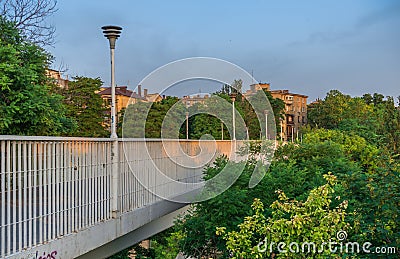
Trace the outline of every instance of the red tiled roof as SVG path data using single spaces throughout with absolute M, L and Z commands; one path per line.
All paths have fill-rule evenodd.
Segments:
M 298 96 L 306 98 L 308 98 L 308 96 L 307 95 L 292 93 L 288 91 L 290 90 L 270 90 L 271 95 L 272 93 L 275 94 L 286 94 L 291 95 Z
M 128 89 L 127 90 L 127 86 L 117 86 L 115 90 L 116 95 L 120 95 L 134 98 L 138 99 L 142 99 L 144 100 L 145 98 L 132 91 Z M 99 92 L 98 94 L 101 95 L 111 95 L 111 87 L 106 87 L 104 90 Z

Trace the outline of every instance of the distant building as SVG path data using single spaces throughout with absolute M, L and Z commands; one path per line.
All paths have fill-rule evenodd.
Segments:
M 156 93 L 152 94 L 148 94 L 148 89 L 144 89 L 143 96 L 141 91 L 141 87 L 139 84 L 138 89 L 138 93 L 129 90 L 127 86 L 116 86 L 115 90 L 116 100 L 116 113 L 118 114 L 121 110 L 125 108 L 129 105 L 139 102 L 158 102 L 164 99 L 160 95 Z M 99 92 L 97 92 L 102 98 L 107 106 L 111 106 L 111 87 L 101 87 Z M 110 110 L 107 110 L 106 120 L 109 120 Z M 109 121 L 105 121 L 105 125 L 109 125 Z
M 54 79 L 54 81 L 56 85 L 62 88 L 68 89 L 68 85 L 69 81 L 68 76 L 67 78 L 63 78 L 61 72 L 56 70 L 51 69 L 47 69 L 46 72 L 48 77 L 52 79 Z
M 195 95 L 187 96 L 183 96 L 182 101 L 186 106 L 187 107 L 189 107 L 193 105 L 198 103 L 203 104 L 209 97 L 209 95 L 207 94 L 197 94 Z
M 250 91 L 255 92 L 253 91 L 265 90 L 270 91 L 271 89 L 271 85 L 268 83 L 257 83 L 259 84 L 254 84 L 250 85 Z
M 265 90 L 269 92 L 275 98 L 283 100 L 285 104 L 285 118 L 280 122 L 281 130 L 281 138 L 287 140 L 292 140 L 297 138 L 299 133 L 300 128 L 307 123 L 307 100 L 308 96 L 305 95 L 292 93 L 287 90 L 270 90 L 270 83 L 259 83 L 250 85 L 250 89 L 244 93 L 245 96 L 249 96 L 260 90 Z
M 138 89 L 138 93 L 129 90 L 127 86 L 116 86 L 115 90 L 116 102 L 116 113 L 118 114 L 121 110 L 125 108 L 129 105 L 139 102 L 158 102 L 163 99 L 160 95 L 156 93 L 152 94 L 148 94 L 148 90 L 144 88 L 144 93 L 142 97 L 141 88 L 139 84 Z M 111 106 L 111 87 L 102 87 L 98 93 L 102 98 L 107 106 Z M 107 110 L 104 124 L 107 126 L 110 126 L 110 120 L 109 122 L 110 114 L 110 110 Z M 118 115 L 117 118 L 118 121 Z
M 145 98 L 147 102 L 160 102 L 163 98 L 160 94 L 156 93 L 152 94 L 145 94 L 144 97 Z
M 281 128 L 281 137 L 286 140 L 292 140 L 297 138 L 299 133 L 300 127 L 305 125 L 307 122 L 307 100 L 308 96 L 305 95 L 292 93 L 287 90 L 270 90 L 272 97 L 280 99 L 285 102 L 285 118 L 280 122 Z
M 116 86 L 115 90 L 116 102 L 116 112 L 119 113 L 122 109 L 127 107 L 130 104 L 137 103 L 135 102 L 141 101 L 145 101 L 146 103 L 146 99 L 140 95 L 128 89 L 127 90 L 127 86 Z M 111 105 L 111 87 L 103 87 L 101 91 L 97 93 L 102 97 L 106 104 L 107 105 Z

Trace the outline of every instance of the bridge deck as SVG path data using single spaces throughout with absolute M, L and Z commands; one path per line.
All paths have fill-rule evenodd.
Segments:
M 57 252 L 58 258 L 70 258 L 71 252 L 61 256 L 59 242 L 81 245 L 73 257 L 84 254 L 94 249 L 93 244 L 87 246 L 87 233 L 108 235 L 107 242 L 127 233 L 120 230 L 121 224 L 129 224 L 127 230 L 132 231 L 132 227 L 139 227 L 138 222 L 148 222 L 137 217 L 138 211 L 151 205 L 153 215 L 163 216 L 155 212 L 158 203 L 169 197 L 192 191 L 194 185 L 182 189 L 180 183 L 200 183 L 204 165 L 214 159 L 221 153 L 229 157 L 233 150 L 231 141 L 202 142 L 186 140 L 149 140 L 131 139 L 114 142 L 108 139 L 40 137 L 0 136 L 0 258 L 34 258 Z M 142 217 L 155 218 L 146 214 Z M 99 241 L 98 246 L 105 245 Z M 128 214 L 133 218 L 126 218 Z

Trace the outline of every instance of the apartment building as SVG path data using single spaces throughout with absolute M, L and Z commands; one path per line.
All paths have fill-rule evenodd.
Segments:
M 51 69 L 46 69 L 47 77 L 53 79 L 55 84 L 61 88 L 63 88 L 68 89 L 68 85 L 69 81 L 68 77 L 64 78 L 63 77 L 60 71 L 55 70 Z
M 281 138 L 285 140 L 292 140 L 299 138 L 300 128 L 307 123 L 307 100 L 308 96 L 301 94 L 292 93 L 287 90 L 271 90 L 270 92 L 273 97 L 283 100 L 285 104 L 285 118 L 280 121 L 281 133 Z
M 116 109 L 117 113 L 128 106 L 130 104 L 136 103 L 140 101 L 145 102 L 160 102 L 163 98 L 157 93 L 149 94 L 148 89 L 144 89 L 142 96 L 142 89 L 140 85 L 137 87 L 138 91 L 137 93 L 131 90 L 129 90 L 127 86 L 116 86 L 115 90 L 116 100 Z M 105 100 L 106 104 L 111 104 L 111 87 L 102 87 L 100 92 L 97 93 Z
M 250 95 L 260 90 L 266 90 L 275 98 L 283 100 L 285 104 L 285 114 L 284 119 L 280 121 L 280 128 L 281 135 L 277 137 L 282 139 L 291 141 L 297 139 L 300 133 L 300 128 L 307 123 L 307 100 L 308 96 L 301 94 L 292 93 L 288 90 L 270 90 L 270 83 L 258 83 L 250 85 L 250 90 L 246 91 L 245 95 Z

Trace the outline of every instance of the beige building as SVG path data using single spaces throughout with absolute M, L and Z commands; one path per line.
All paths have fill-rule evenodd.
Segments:
M 183 95 L 182 102 L 187 106 L 185 107 L 189 107 L 197 103 L 204 104 L 204 103 L 209 97 L 209 95 L 208 94 L 202 95 L 200 94 L 196 94 L 198 95 L 184 96 Z
M 248 89 L 244 95 L 251 95 L 251 94 L 256 92 L 260 90 L 263 90 L 270 91 L 270 84 L 268 83 L 256 83 L 258 84 L 254 84 L 250 85 L 250 89 L 249 91 Z
M 147 102 L 160 102 L 163 98 L 160 94 L 156 93 L 152 94 L 145 94 L 145 98 Z
M 308 96 L 305 95 L 292 93 L 287 90 L 271 90 L 270 93 L 275 98 L 279 98 L 285 102 L 285 118 L 280 122 L 281 130 L 281 138 L 285 140 L 293 140 L 299 137 L 300 128 L 307 123 L 307 100 Z
M 270 90 L 270 83 L 259 83 L 250 85 L 250 89 L 246 91 L 243 95 L 245 96 L 249 96 L 255 93 L 260 90 L 265 90 L 271 93 L 272 97 L 280 99 L 284 101 L 285 105 L 285 112 L 284 119 L 279 123 L 281 128 L 280 130 L 281 136 L 276 137 L 286 140 L 294 140 L 300 137 L 300 131 L 301 127 L 307 123 L 307 100 L 308 96 L 301 94 L 292 93 L 287 90 Z M 197 103 L 204 103 L 209 96 L 207 95 L 203 95 L 199 95 L 185 96 L 182 99 L 183 103 L 188 107 L 193 105 Z
M 250 90 L 246 91 L 245 95 L 250 95 L 255 92 L 261 90 L 265 90 L 271 93 L 272 97 L 280 99 L 284 101 L 285 105 L 285 117 L 280 123 L 281 130 L 281 134 L 280 138 L 287 140 L 293 140 L 299 137 L 300 128 L 307 123 L 307 100 L 308 96 L 289 92 L 289 90 L 270 90 L 270 83 L 259 83 L 250 85 Z
M 158 102 L 163 99 L 158 93 L 152 94 L 148 94 L 148 90 L 144 89 L 142 96 L 141 87 L 139 84 L 138 89 L 138 93 L 129 90 L 127 86 L 116 86 L 115 90 L 116 102 L 116 113 L 118 114 L 121 110 L 125 108 L 129 105 L 139 102 Z M 102 87 L 98 93 L 102 98 L 105 102 L 107 106 L 111 106 L 111 87 Z M 110 125 L 109 116 L 111 111 L 107 109 L 104 124 L 109 127 Z M 116 118 L 118 124 L 118 115 Z
M 127 86 L 117 86 L 115 89 L 116 102 L 115 107 L 116 105 L 116 112 L 119 113 L 122 109 L 127 107 L 130 104 L 135 103 L 139 101 L 146 101 L 146 99 L 135 92 L 131 91 L 132 90 L 127 89 Z M 109 87 L 102 87 L 103 90 L 98 93 L 105 101 L 107 105 L 111 105 L 111 88 Z
M 60 87 L 68 89 L 68 85 L 69 81 L 68 76 L 67 78 L 63 78 L 61 72 L 56 70 L 50 69 L 46 69 L 47 77 L 54 79 L 55 84 Z
M 136 103 L 140 101 L 145 102 L 159 102 L 164 98 L 157 93 L 148 94 L 148 89 L 144 89 L 142 96 L 141 86 L 139 84 L 138 88 L 138 93 L 129 90 L 127 86 L 116 86 L 115 90 L 116 98 L 116 113 L 120 112 L 124 108 L 125 108 L 130 104 Z M 111 87 L 102 87 L 98 93 L 109 106 L 111 103 Z

